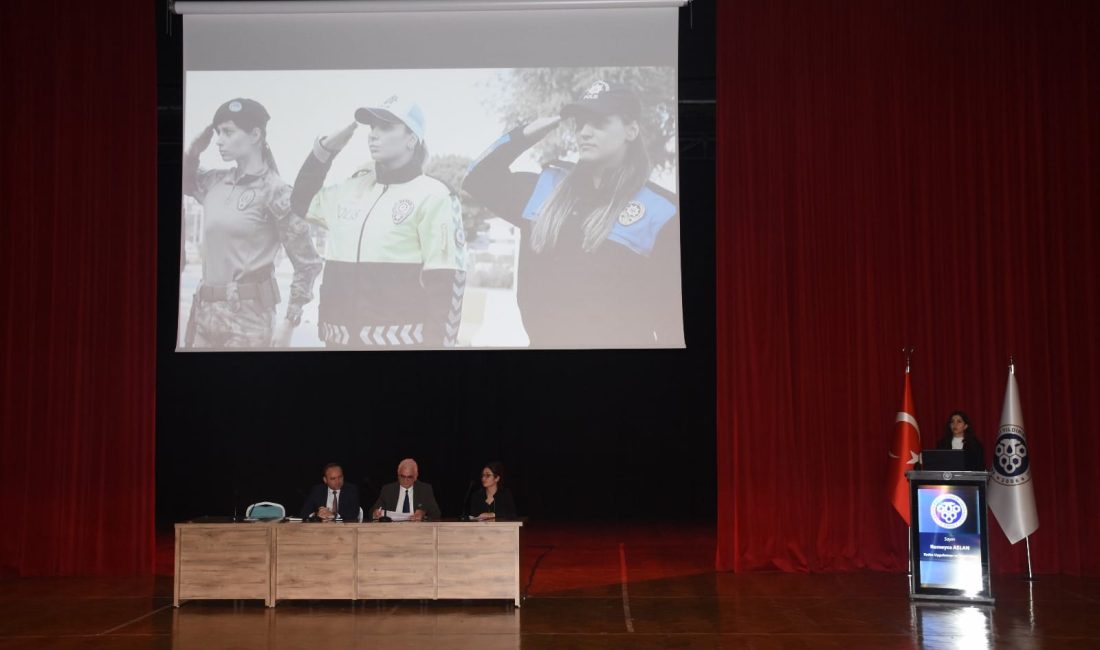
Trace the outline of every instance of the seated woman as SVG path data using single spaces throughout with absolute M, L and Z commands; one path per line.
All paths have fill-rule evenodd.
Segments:
M 944 434 L 937 443 L 937 448 L 945 450 L 962 450 L 964 454 L 964 468 L 968 471 L 982 471 L 986 469 L 984 458 L 984 449 L 971 428 L 970 420 L 964 411 L 953 411 L 946 422 Z
M 495 461 L 486 464 L 482 471 L 481 478 L 482 487 L 471 495 L 468 507 L 469 517 L 481 520 L 508 520 L 517 518 L 515 503 L 510 491 L 507 487 L 500 486 L 503 476 L 504 469 L 502 463 Z

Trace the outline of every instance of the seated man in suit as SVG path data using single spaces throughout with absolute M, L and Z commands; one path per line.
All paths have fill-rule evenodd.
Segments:
M 342 467 L 336 463 L 329 463 L 323 469 L 323 484 L 314 486 L 302 508 L 301 517 L 307 519 L 314 516 L 326 521 L 334 520 L 338 516 L 345 521 L 358 521 L 359 517 L 360 503 L 358 491 L 354 484 L 344 485 L 344 478 Z
M 383 510 L 391 512 L 410 513 L 412 520 L 419 521 L 427 519 L 438 520 L 441 515 L 440 509 L 435 499 L 431 485 L 418 481 L 418 467 L 415 460 L 409 458 L 401 461 L 398 467 L 398 481 L 384 485 L 372 509 L 372 517 L 376 519 L 383 516 Z

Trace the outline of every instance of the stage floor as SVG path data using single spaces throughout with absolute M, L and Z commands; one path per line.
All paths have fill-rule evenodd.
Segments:
M 158 648 L 213 650 L 268 648 L 493 650 L 498 649 L 844 648 L 849 649 L 935 648 L 973 650 L 984 648 L 1099 648 L 1100 630 L 1093 621 L 1100 606 L 1100 580 L 1045 575 L 1030 584 L 1015 576 L 994 576 L 994 608 L 912 605 L 907 596 L 905 575 L 868 572 L 808 575 L 775 573 L 729 574 L 713 572 L 714 530 L 693 526 L 566 526 L 541 523 L 525 527 L 522 564 L 525 599 L 521 609 L 497 602 L 428 601 L 351 602 L 347 601 L 285 602 L 270 610 L 257 601 L 190 602 L 175 610 L 171 605 L 171 575 L 145 579 L 27 579 L 0 581 L 0 649 L 115 649 Z

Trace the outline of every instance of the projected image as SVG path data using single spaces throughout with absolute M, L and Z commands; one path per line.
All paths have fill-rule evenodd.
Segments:
M 178 350 L 306 349 L 593 348 L 682 347 L 676 133 L 676 79 L 673 67 L 280 71 L 191 71 L 186 74 L 185 140 Z

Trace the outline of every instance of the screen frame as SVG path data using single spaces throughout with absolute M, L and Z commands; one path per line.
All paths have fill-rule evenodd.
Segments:
M 989 537 L 987 493 L 988 472 L 951 472 L 919 471 L 909 473 L 910 491 L 910 564 L 911 568 L 910 589 L 911 598 L 938 600 L 957 600 L 980 603 L 994 603 L 990 580 Z M 982 589 L 975 594 L 965 590 L 939 587 L 927 587 L 922 585 L 920 562 L 920 518 L 914 515 L 919 512 L 918 495 L 919 489 L 934 486 L 977 488 L 977 496 L 979 503 L 980 551 L 982 579 Z

